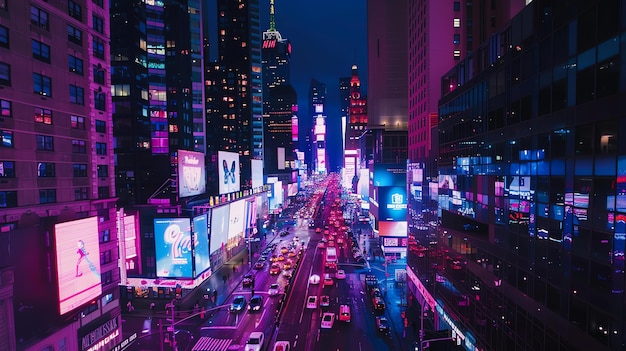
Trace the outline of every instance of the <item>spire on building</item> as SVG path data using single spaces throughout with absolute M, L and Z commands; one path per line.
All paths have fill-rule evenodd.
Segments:
M 274 39 L 278 41 L 282 41 L 282 38 L 279 31 L 276 28 L 275 21 L 275 17 L 274 0 L 270 0 L 270 25 L 268 30 L 264 32 L 263 33 L 263 40 L 265 40 Z

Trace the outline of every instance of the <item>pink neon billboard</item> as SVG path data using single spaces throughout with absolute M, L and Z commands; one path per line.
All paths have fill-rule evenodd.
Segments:
M 97 216 L 78 220 L 55 224 L 55 239 L 59 302 L 59 311 L 61 315 L 76 309 L 102 294 L 98 232 L 98 223 Z

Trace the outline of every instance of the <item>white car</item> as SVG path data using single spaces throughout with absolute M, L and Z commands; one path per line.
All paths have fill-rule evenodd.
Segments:
M 272 284 L 271 284 L 268 291 L 268 295 L 271 296 L 275 296 L 279 294 L 279 285 L 280 284 L 274 283 Z
M 326 312 L 322 314 L 321 327 L 323 329 L 331 329 L 333 326 L 334 321 L 335 317 L 334 313 L 328 312 Z
M 252 332 L 249 337 L 245 345 L 245 351 L 259 351 L 263 349 L 264 339 L 264 333 L 262 332 Z
M 318 297 L 316 296 L 309 296 L 307 300 L 306 308 L 309 309 L 316 309 L 318 304 Z
M 346 278 L 346 274 L 344 270 L 337 270 L 337 272 L 335 274 L 335 278 L 338 279 L 344 279 Z
M 321 279 L 319 275 L 315 274 L 314 274 L 310 276 L 309 280 L 309 284 L 316 285 L 320 283 L 320 279 Z
M 320 299 L 320 306 L 322 306 L 326 307 L 330 305 L 330 299 L 328 295 L 322 295 Z

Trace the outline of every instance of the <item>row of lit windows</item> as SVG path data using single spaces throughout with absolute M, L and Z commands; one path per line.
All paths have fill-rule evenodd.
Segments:
M 52 162 L 37 162 L 37 177 L 43 178 L 56 177 L 56 164 Z M 16 178 L 17 176 L 15 161 L 0 161 L 0 178 Z M 73 177 L 88 177 L 87 164 L 72 164 Z M 97 177 L 102 178 L 108 178 L 108 165 L 97 165 Z
M 34 122 L 51 125 L 53 124 L 53 113 L 50 109 L 35 107 L 34 110 Z M 8 100 L 0 99 L 0 116 L 9 118 L 13 116 L 12 106 L 12 102 Z M 85 117 L 72 115 L 70 117 L 70 124 L 72 129 L 85 130 Z M 95 125 L 96 132 L 101 133 L 106 133 L 106 122 L 102 120 L 96 120 Z
M 0 191 L 0 208 L 13 208 L 18 206 L 17 191 Z M 39 204 L 48 204 L 57 202 L 57 189 L 39 189 Z M 89 187 L 78 187 L 74 189 L 74 200 L 85 200 L 89 199 Z M 110 188 L 107 186 L 100 186 L 98 189 L 98 198 L 101 199 L 110 197 Z
M 54 151 L 54 136 L 42 135 L 35 135 L 36 149 L 39 151 Z M 13 131 L 5 130 L 0 130 L 0 147 L 10 148 L 14 148 L 14 136 Z M 83 154 L 87 153 L 87 142 L 84 140 L 72 139 L 72 153 L 76 153 Z M 96 142 L 95 145 L 97 155 L 107 155 L 107 144 L 105 143 Z

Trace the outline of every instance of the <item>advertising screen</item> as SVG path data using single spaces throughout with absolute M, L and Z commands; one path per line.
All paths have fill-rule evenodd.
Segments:
M 395 186 L 397 187 L 379 187 L 378 190 L 379 216 L 378 221 L 407 221 L 407 206 L 406 187 Z
M 210 265 L 208 231 L 208 217 L 206 213 L 193 218 L 194 248 L 195 275 L 196 277 L 209 268 Z
M 251 161 L 251 171 L 252 175 L 251 179 L 252 183 L 252 188 L 255 189 L 263 186 L 264 183 L 263 178 L 263 160 L 253 159 Z
M 229 210 L 229 205 L 217 207 L 212 209 L 211 222 L 210 249 L 211 254 L 218 250 L 223 246 L 225 247 L 228 239 Z
M 128 273 L 141 274 L 141 269 L 140 265 L 141 261 L 139 255 L 140 251 L 140 240 L 136 230 L 136 216 L 132 215 L 127 215 L 123 217 L 123 224 L 125 247 L 125 265 Z
M 456 176 L 454 175 L 441 175 L 440 173 L 439 178 L 439 189 L 445 189 L 456 190 Z
M 59 312 L 62 315 L 79 307 L 102 294 L 100 263 L 99 239 L 98 234 L 98 221 L 97 216 L 63 223 L 55 224 L 55 238 L 59 303 Z
M 178 150 L 179 190 L 179 196 L 182 197 L 204 194 L 206 190 L 206 178 L 204 156 L 202 153 L 183 150 Z
M 156 218 L 154 221 L 154 228 L 155 246 L 157 259 L 156 266 L 158 277 L 192 278 L 192 241 L 190 223 L 190 218 Z
M 245 200 L 238 200 L 230 204 L 229 215 L 228 238 L 227 249 L 229 249 L 238 246 L 241 240 L 243 240 L 243 232 L 245 225 Z
M 218 151 L 218 172 L 219 194 L 225 194 L 240 191 L 240 179 L 239 158 L 239 154 L 231 152 Z
M 406 164 L 374 164 L 373 178 L 373 182 L 374 186 L 380 187 L 397 186 L 401 186 L 406 184 Z
M 382 237 L 392 236 L 395 237 L 407 237 L 407 232 L 408 227 L 406 221 L 399 221 L 395 222 L 387 221 L 378 221 L 379 229 L 379 236 Z M 397 246 L 396 244 L 391 246 Z M 389 246 L 388 244 L 384 246 Z

